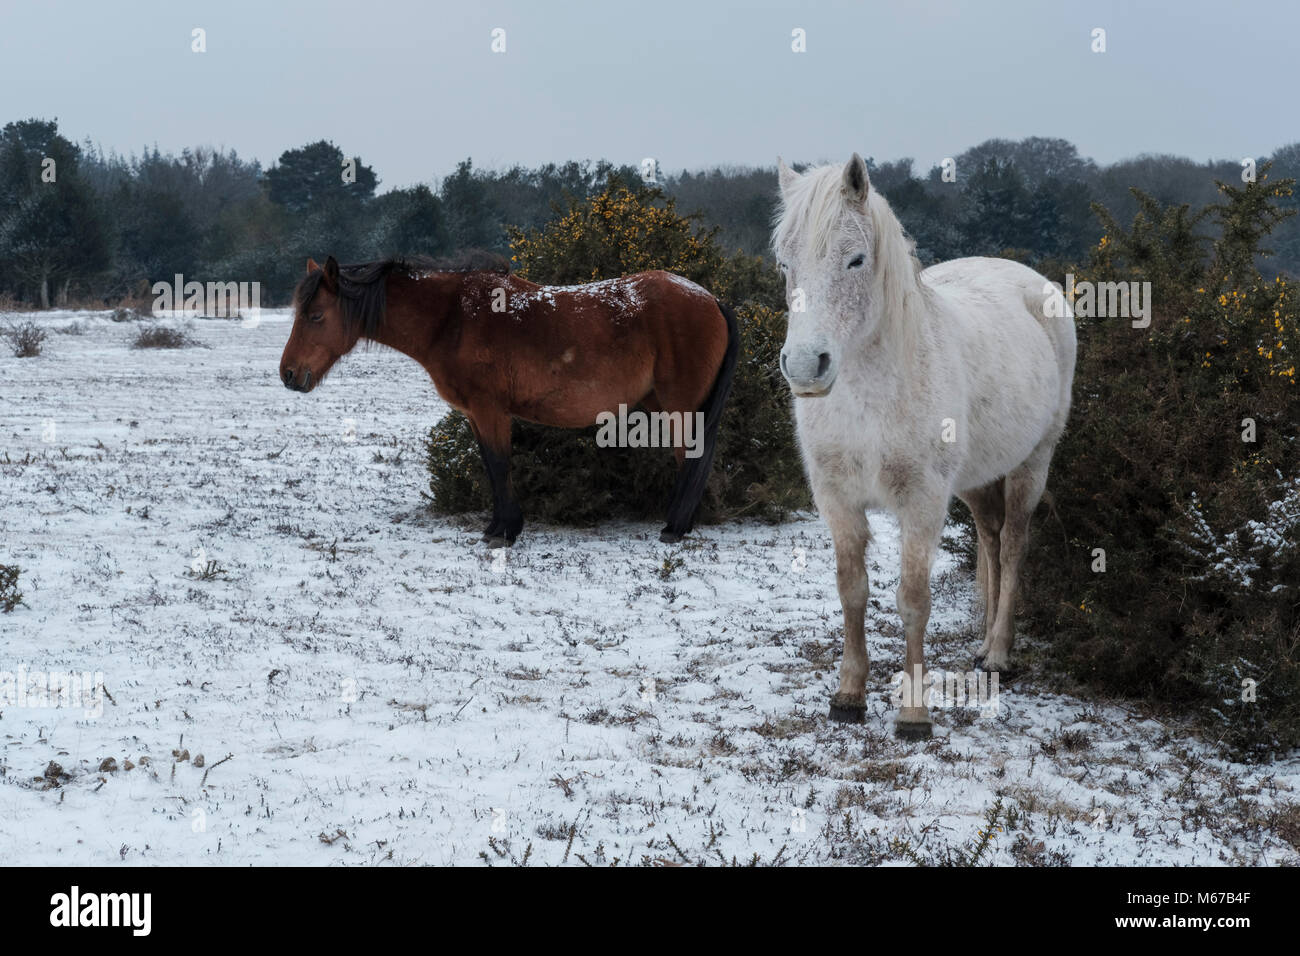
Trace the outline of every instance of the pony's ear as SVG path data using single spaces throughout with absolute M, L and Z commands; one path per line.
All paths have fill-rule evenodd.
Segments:
M 332 255 L 328 257 L 324 267 L 324 280 L 329 291 L 333 292 L 337 291 L 338 285 L 339 266 L 335 258 Z
M 308 274 L 317 271 L 321 268 L 315 261 L 314 258 L 309 257 L 306 264 L 306 270 Z
M 865 205 L 869 190 L 869 182 L 867 170 L 865 163 L 859 154 L 855 152 L 850 161 L 846 164 L 843 175 L 843 191 L 846 198 L 852 203 L 860 205 Z
M 780 156 L 778 156 L 778 163 L 779 185 L 781 191 L 784 195 L 797 178 L 799 174 L 788 167 Z

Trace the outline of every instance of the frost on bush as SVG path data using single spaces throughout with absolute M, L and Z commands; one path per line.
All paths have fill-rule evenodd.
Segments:
M 1253 590 L 1258 585 L 1271 593 L 1295 587 L 1295 582 L 1272 581 L 1268 568 L 1300 547 L 1300 477 L 1289 482 L 1279 473 L 1278 497 L 1267 505 L 1265 516 L 1260 520 L 1248 520 L 1232 530 L 1224 532 L 1216 531 L 1203 515 L 1196 494 L 1192 493 L 1192 507 L 1184 511 L 1190 525 L 1180 544 L 1203 569 L 1199 574 L 1190 575 L 1189 580 L 1245 591 Z

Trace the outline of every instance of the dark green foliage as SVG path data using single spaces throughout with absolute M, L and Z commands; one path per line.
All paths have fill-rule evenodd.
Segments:
M 441 196 L 446 212 L 449 231 L 456 248 L 500 249 L 503 237 L 503 211 L 495 200 L 484 176 L 475 174 L 469 159 L 458 164 L 456 171 L 442 182 Z
M 427 186 L 420 185 L 409 189 L 392 191 L 375 200 L 372 213 L 376 221 L 374 227 L 377 234 L 377 258 L 399 258 L 413 255 L 442 256 L 453 249 L 442 203 Z
M 1032 222 L 1030 206 L 1031 195 L 1017 166 L 1010 162 L 990 158 L 971 173 L 965 191 L 967 199 L 966 210 L 960 225 L 964 249 L 971 255 L 995 255 L 1002 249 L 1028 247 Z
M 99 199 L 79 171 L 81 151 L 57 132 L 56 124 L 33 119 L 6 125 L 0 133 L 0 286 L 14 289 L 44 307 L 63 303 L 73 280 L 97 278 L 109 265 L 111 249 Z
M 118 198 L 118 260 L 124 275 L 160 278 L 178 273 L 193 275 L 199 260 L 199 248 L 202 238 L 196 222 L 187 215 L 183 202 L 177 193 L 124 183 L 119 188 L 122 194 Z
M 331 205 L 359 204 L 373 197 L 378 181 L 373 169 L 363 164 L 359 157 L 351 157 L 355 174 L 345 179 L 345 157 L 342 150 L 331 142 L 322 140 L 297 149 L 285 151 L 276 165 L 267 170 L 265 177 L 271 201 L 295 213 L 301 213 Z
M 1052 662 L 1075 680 L 1109 694 L 1125 695 L 1196 714 L 1231 755 L 1262 759 L 1300 743 L 1300 393 L 1295 380 L 1300 359 L 1300 312 L 1286 279 L 1266 280 L 1252 269 L 1260 240 L 1278 223 L 1277 202 L 1290 196 L 1291 181 L 1269 182 L 1265 164 L 1256 185 L 1222 188 L 1222 203 L 1194 214 L 1185 206 L 1169 207 L 1135 190 L 1137 214 L 1127 230 L 1101 209 L 1107 235 L 1077 279 L 1153 281 L 1155 309 L 1150 329 L 1133 329 L 1128 319 L 1078 319 L 1079 355 L 1070 423 L 1056 453 L 1049 485 L 1053 506 L 1041 519 L 1027 560 L 1022 598 L 1025 630 L 1050 637 Z M 1210 245 L 1197 238 L 1194 227 L 1208 216 L 1220 225 L 1222 238 Z M 1243 441 L 1247 418 L 1254 421 L 1255 442 Z M 1094 571 L 1097 549 L 1104 549 L 1105 572 Z

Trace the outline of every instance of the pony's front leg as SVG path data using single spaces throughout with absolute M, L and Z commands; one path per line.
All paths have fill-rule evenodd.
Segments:
M 930 575 L 946 512 L 946 497 L 940 497 L 910 506 L 900 513 L 902 554 L 900 581 L 896 597 L 898 610 L 903 622 L 905 638 L 905 657 L 900 709 L 896 719 L 896 735 L 908 739 L 925 739 L 932 734 L 932 725 L 928 710 L 924 663 L 924 638 L 931 607 Z
M 485 530 L 482 540 L 491 548 L 509 547 L 513 544 L 523 526 L 522 511 L 514 497 L 509 471 L 510 441 L 510 416 L 493 416 L 489 418 L 470 418 L 471 428 L 478 442 L 493 495 L 493 520 Z
M 844 620 L 844 652 L 841 665 L 839 688 L 830 701 L 829 718 L 836 721 L 858 723 L 865 721 L 865 684 L 869 670 L 869 658 L 865 641 L 865 614 L 869 593 L 869 584 L 865 564 L 865 550 L 870 538 L 868 521 L 863 511 L 837 506 L 822 509 L 832 533 L 836 559 L 836 581 Z

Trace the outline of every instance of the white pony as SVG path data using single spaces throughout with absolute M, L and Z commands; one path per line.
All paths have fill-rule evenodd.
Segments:
M 1060 288 L 1023 264 L 995 258 L 964 258 L 921 269 L 911 243 L 884 198 L 870 187 L 865 163 L 856 153 L 845 167 L 823 166 L 798 175 L 778 159 L 781 205 L 772 244 L 788 285 L 789 325 L 779 364 L 793 392 L 798 436 L 814 499 L 832 534 L 846 639 L 839 686 L 829 708 L 832 720 L 863 721 L 868 660 L 863 627 L 868 588 L 864 553 L 870 537 L 865 509 L 884 508 L 898 516 L 902 536 L 901 573 L 896 599 L 906 639 L 903 697 L 895 728 L 902 737 L 929 736 L 931 725 L 923 689 L 923 639 L 930 612 L 930 571 L 953 494 L 970 506 L 978 533 L 978 581 L 985 615 L 984 640 L 975 660 L 988 672 L 1006 669 L 1013 640 L 1017 580 L 1031 516 L 1044 489 L 1051 456 L 1068 417 L 1076 350 L 1073 316 Z

